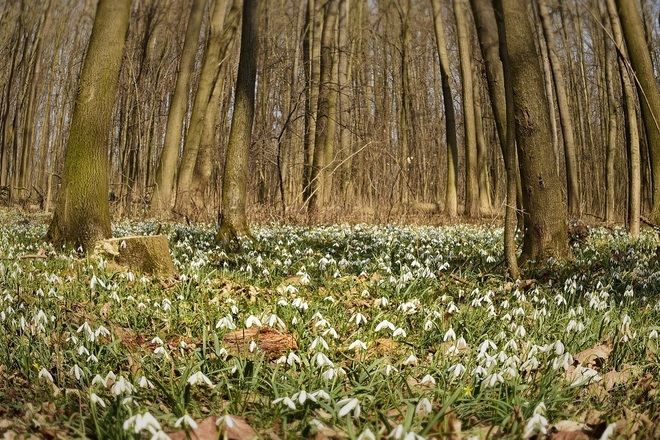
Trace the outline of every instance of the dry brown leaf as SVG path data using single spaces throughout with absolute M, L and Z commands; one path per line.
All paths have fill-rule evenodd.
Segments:
M 588 428 L 585 424 L 569 420 L 563 420 L 553 425 L 550 429 L 549 439 L 558 440 L 587 440 L 590 438 L 587 432 Z
M 382 356 L 387 354 L 391 354 L 398 346 L 399 344 L 391 339 L 384 338 L 374 340 L 371 346 L 368 350 L 368 355 Z
M 101 318 L 105 319 L 106 318 L 110 315 L 109 314 L 112 304 L 111 302 L 106 302 L 101 308 L 99 313 Z
M 548 437 L 549 439 L 556 440 L 589 440 L 591 436 L 582 431 L 559 431 L 555 432 L 551 432 Z
M 243 329 L 235 331 L 226 335 L 224 340 L 228 351 L 235 355 L 244 355 L 249 352 L 250 343 L 254 341 L 257 345 L 260 351 L 264 353 L 266 359 L 273 360 L 285 355 L 290 351 L 295 351 L 299 349 L 295 338 L 291 335 L 286 333 L 282 333 L 270 327 L 264 326 L 260 328 L 255 328 Z
M 199 423 L 197 428 L 189 431 L 190 439 L 195 440 L 216 440 L 219 436 L 228 440 L 252 440 L 258 436 L 254 429 L 245 422 L 241 417 L 233 416 L 225 416 L 231 418 L 232 427 L 224 421 L 218 427 L 216 424 L 219 418 L 215 416 L 209 416 Z M 186 431 L 180 431 L 169 435 L 172 440 L 186 440 Z
M 583 351 L 573 356 L 573 358 L 585 367 L 596 369 L 602 367 L 602 366 L 609 356 L 612 350 L 612 348 L 607 345 L 602 344 L 597 346 Z
M 639 375 L 639 368 L 628 364 L 624 364 L 621 371 L 617 371 L 613 370 L 603 375 L 603 383 L 607 391 L 611 390 L 615 386 L 624 384 L 628 383 L 631 379 Z

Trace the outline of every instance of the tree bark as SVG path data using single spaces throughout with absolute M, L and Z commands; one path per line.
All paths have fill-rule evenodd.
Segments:
M 331 160 L 333 153 L 336 119 L 337 94 L 333 89 L 333 68 L 335 61 L 335 55 L 333 51 L 335 31 L 335 25 L 338 15 L 338 0 L 327 0 L 321 42 L 320 82 L 319 86 L 317 111 L 312 172 L 310 178 L 310 185 L 309 214 L 316 214 L 320 207 L 327 203 L 331 189 Z
M 644 33 L 644 26 L 637 9 L 637 1 L 629 0 L 616 0 L 621 26 L 631 65 L 635 75 L 646 137 L 650 153 L 652 177 L 652 196 L 653 202 L 650 217 L 651 223 L 660 224 L 660 90 L 656 79 L 653 65 Z
M 562 259 L 571 257 L 567 229 L 567 209 L 562 196 L 560 180 L 556 170 L 554 152 L 552 148 L 549 118 L 546 109 L 546 98 L 540 61 L 534 41 L 534 34 L 527 11 L 527 2 L 523 0 L 501 0 L 506 34 L 506 42 L 510 60 L 516 122 L 516 135 L 523 189 L 523 204 L 525 208 L 525 229 L 522 254 L 523 261 L 534 260 L 543 260 L 550 257 Z
M 628 52 L 625 45 L 621 22 L 614 0 L 606 0 L 607 7 L 609 15 L 615 44 L 618 49 L 618 61 L 623 91 L 627 139 L 628 167 L 629 172 L 628 189 L 628 205 L 627 220 L 629 232 L 633 237 L 638 237 L 640 230 L 641 200 L 641 176 L 639 131 L 637 118 L 635 94 L 630 73 L 628 69 Z
M 231 128 L 224 169 L 221 220 L 216 242 L 226 247 L 239 236 L 250 236 L 246 213 L 246 195 L 248 171 L 248 159 L 252 135 L 252 130 L 255 108 L 255 92 L 258 46 L 259 42 L 257 37 L 258 9 L 258 0 L 244 0 L 243 7 L 240 56 L 235 91 L 235 101 Z
M 566 173 L 568 204 L 569 214 L 575 217 L 580 217 L 581 205 L 580 188 L 578 176 L 578 170 L 571 112 L 569 105 L 561 63 L 558 57 L 553 35 L 551 18 L 550 18 L 545 0 L 539 0 L 538 5 L 542 28 L 546 43 L 549 60 L 557 98 L 557 103 L 563 140 L 566 169 Z
M 108 141 L 125 39 L 129 23 L 131 0 L 99 0 L 89 45 L 82 70 L 65 158 L 63 178 L 54 215 L 46 237 L 57 246 L 66 243 L 88 250 L 96 240 L 109 237 L 111 233 L 108 196 Z
M 605 223 L 612 224 L 615 219 L 615 160 L 617 137 L 617 108 L 614 87 L 614 81 L 612 71 L 612 51 L 610 47 L 608 33 L 604 30 L 604 55 L 605 73 L 606 93 L 604 97 L 607 101 L 608 120 L 607 125 L 607 140 L 606 155 L 605 178 L 606 193 L 605 202 Z M 601 22 L 606 24 L 609 19 L 606 7 L 601 1 L 599 3 Z
M 436 47 L 440 63 L 440 72 L 445 113 L 446 137 L 447 151 L 447 177 L 445 199 L 445 211 L 450 218 L 456 217 L 458 213 L 457 192 L 458 168 L 458 149 L 455 114 L 452 90 L 449 82 L 450 74 L 450 69 L 440 8 L 441 7 L 440 0 L 431 0 L 433 11 L 433 18 L 436 41 Z
M 176 85 L 168 113 L 167 126 L 163 148 L 156 172 L 155 186 L 151 202 L 152 214 L 157 216 L 168 215 L 170 211 L 178 156 L 181 145 L 184 118 L 185 119 L 191 80 L 197 51 L 203 14 L 206 0 L 193 0 L 192 7 L 188 20 L 183 50 L 177 76 Z
M 474 93 L 472 77 L 471 45 L 466 18 L 464 0 L 453 0 L 454 13 L 456 21 L 457 33 L 461 68 L 462 88 L 462 104 L 464 128 L 465 163 L 465 185 L 466 189 L 465 208 L 465 214 L 469 217 L 476 217 L 480 216 L 479 203 L 479 190 L 476 133 L 474 110 Z

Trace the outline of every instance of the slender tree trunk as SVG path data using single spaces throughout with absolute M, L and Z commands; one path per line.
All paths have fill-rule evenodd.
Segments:
M 607 133 L 606 161 L 605 174 L 606 193 L 605 216 L 606 223 L 611 224 L 615 221 L 615 160 L 617 137 L 617 107 L 614 89 L 614 81 L 612 73 L 612 66 L 613 60 L 609 42 L 609 35 L 604 31 L 604 53 L 605 75 L 607 108 L 608 112 Z M 607 23 L 609 19 L 605 5 L 599 1 L 601 23 Z
M 453 0 L 454 13 L 456 21 L 457 33 L 461 68 L 462 88 L 462 105 L 464 125 L 465 167 L 466 171 L 465 178 L 466 193 L 465 204 L 465 212 L 468 217 L 476 217 L 480 216 L 479 207 L 479 190 L 476 133 L 474 109 L 474 91 L 472 77 L 471 45 L 466 18 L 464 0 Z
M 483 124 L 483 119 L 480 88 L 479 84 L 480 76 L 474 63 L 473 68 L 474 77 L 473 80 L 475 85 L 474 102 L 475 127 L 477 150 L 478 183 L 479 187 L 479 209 L 482 214 L 490 214 L 492 210 L 490 188 L 490 182 L 488 170 L 489 166 L 488 155 L 488 145 L 486 142 Z
M 581 205 L 575 142 L 574 138 L 571 111 L 569 105 L 561 63 L 557 54 L 552 30 L 553 26 L 547 9 L 546 0 L 539 0 L 538 5 L 542 28 L 546 43 L 552 76 L 554 83 L 557 99 L 557 103 L 563 140 L 566 169 L 566 173 L 568 204 L 569 214 L 575 217 L 579 217 L 580 213 Z
M 314 148 L 313 163 L 310 184 L 309 214 L 317 213 L 320 207 L 327 202 L 331 189 L 331 180 L 327 178 L 331 172 L 329 160 L 332 156 L 336 123 L 336 111 L 337 95 L 333 88 L 333 66 L 335 62 L 335 56 L 333 52 L 333 46 L 335 31 L 335 25 L 338 14 L 338 0 L 328 0 L 325 12 L 321 44 L 320 78 Z
M 255 107 L 255 91 L 258 47 L 259 41 L 257 36 L 258 10 L 259 6 L 257 0 L 244 0 L 243 6 L 240 57 L 236 85 L 234 110 L 232 116 L 232 123 L 224 168 L 221 221 L 216 241 L 226 247 L 237 237 L 250 235 L 246 214 L 246 198 L 249 148 L 250 148 Z
M 441 7 L 440 0 L 431 0 L 433 11 L 433 18 L 436 41 L 436 47 L 440 63 L 440 72 L 445 113 L 446 136 L 447 152 L 447 176 L 445 202 L 445 211 L 450 218 L 456 217 L 458 213 L 457 193 L 458 167 L 458 149 L 455 114 L 453 96 L 449 81 L 450 73 L 450 69 L 444 33 L 440 8 Z
M 353 202 L 354 187 L 352 175 L 352 135 L 350 130 L 352 105 L 351 100 L 352 56 L 353 54 L 352 45 L 349 38 L 351 21 L 350 22 L 351 0 L 342 0 L 340 7 L 339 34 L 339 64 L 338 68 L 339 76 L 339 84 L 340 130 L 339 136 L 342 162 L 341 167 L 341 187 L 342 201 L 344 204 Z M 363 3 L 359 1 L 358 8 L 361 8 Z
M 197 51 L 204 8 L 206 0 L 193 0 L 192 7 L 188 20 L 182 55 L 177 76 L 176 86 L 169 109 L 166 134 L 163 148 L 156 172 L 156 182 L 151 202 L 151 207 L 153 215 L 168 215 L 170 211 L 178 156 L 180 149 L 183 130 L 183 123 L 185 119 L 191 80 Z
M 652 195 L 653 203 L 650 216 L 650 220 L 656 224 L 660 223 L 660 92 L 646 39 L 644 33 L 644 26 L 637 9 L 637 1 L 629 0 L 616 0 L 621 25 L 631 65 L 635 75 L 648 147 L 650 152 L 652 179 Z
M 68 243 L 90 249 L 96 240 L 111 236 L 108 196 L 108 140 L 111 127 L 112 113 L 117 90 L 119 73 L 130 13 L 131 0 L 99 0 L 91 36 L 81 75 L 66 152 L 63 178 L 54 215 L 46 237 L 56 245 Z
M 510 62 L 516 120 L 516 134 L 522 179 L 525 214 L 525 230 L 522 255 L 523 260 L 543 260 L 549 257 L 564 259 L 572 256 L 568 243 L 567 220 L 567 209 L 562 196 L 560 179 L 556 171 L 554 152 L 552 148 L 549 118 L 547 114 L 543 75 L 540 65 L 540 60 L 534 41 L 534 34 L 527 12 L 527 2 L 523 0 L 501 0 L 505 25 L 506 41 Z
M 636 102 L 633 83 L 628 70 L 628 54 L 624 40 L 621 23 L 614 0 L 606 0 L 607 8 L 610 18 L 613 38 L 618 51 L 618 60 L 624 99 L 624 112 L 626 124 L 629 178 L 628 185 L 628 206 L 627 221 L 630 234 L 634 237 L 638 237 L 640 230 L 641 198 L 641 175 L 639 130 L 637 122 Z
M 321 26 L 316 21 L 316 17 L 315 0 L 307 0 L 306 21 L 306 30 L 303 42 L 303 54 L 306 85 L 305 89 L 306 93 L 305 98 L 305 115 L 304 120 L 305 128 L 303 144 L 303 201 L 308 202 L 312 192 L 311 182 L 312 178 L 313 166 L 314 145 L 316 136 L 316 126 L 320 69 L 320 64 L 318 60 L 320 47 L 317 43 L 317 39 L 318 30 Z
M 515 129 L 506 129 L 506 143 L 503 147 L 505 151 L 506 189 L 505 225 L 504 236 L 504 253 L 508 271 L 511 278 L 516 279 L 520 278 L 520 272 L 517 260 L 515 240 L 517 217 L 516 212 L 517 184 L 520 180 L 518 176 L 516 158 L 516 148 Z M 511 67 L 507 44 L 507 39 L 501 0 L 494 0 L 496 11 L 495 17 L 498 33 L 498 50 L 502 65 L 502 77 L 505 95 L 505 103 L 506 127 L 515 127 L 516 122 L 515 117 L 514 94 Z
M 211 29 L 200 76 L 198 88 L 196 93 L 179 169 L 177 180 L 177 192 L 175 206 L 175 214 L 182 216 L 189 216 L 192 182 L 195 164 L 197 159 L 204 122 L 207 113 L 208 105 L 218 75 L 222 45 L 222 37 L 228 0 L 214 0 L 214 6 L 211 21 Z M 238 8 L 239 0 L 233 0 L 232 9 Z

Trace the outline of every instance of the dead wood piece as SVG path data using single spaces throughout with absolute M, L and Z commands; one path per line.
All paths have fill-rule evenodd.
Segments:
M 94 254 L 110 260 L 122 266 L 126 266 L 131 270 L 138 271 L 147 274 L 168 277 L 172 276 L 176 273 L 169 250 L 169 242 L 166 235 L 157 235 L 153 236 L 133 236 L 123 237 L 101 240 L 96 243 Z

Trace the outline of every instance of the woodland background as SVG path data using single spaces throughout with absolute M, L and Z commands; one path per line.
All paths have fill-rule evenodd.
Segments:
M 448 185 L 448 129 L 432 0 L 340 0 L 330 47 L 333 64 L 331 86 L 335 101 L 331 146 L 321 164 L 328 176 L 316 220 L 333 221 L 351 220 L 388 221 L 405 216 L 444 212 Z M 139 215 L 149 210 L 165 140 L 169 114 L 193 3 L 203 8 L 182 128 L 176 170 L 179 198 L 164 214 L 193 221 L 216 219 L 220 206 L 225 146 L 228 140 L 240 43 L 240 1 L 142 0 L 133 2 L 114 111 L 109 152 L 111 201 L 114 215 Z M 55 205 L 79 76 L 94 18 L 96 1 L 27 0 L 0 2 L 0 59 L 6 60 L 0 72 L 0 201 L 50 211 Z M 567 192 L 565 141 L 551 62 L 555 54 L 565 89 L 577 163 L 577 209 L 570 209 L 570 217 L 613 222 L 625 221 L 628 196 L 628 161 L 621 81 L 605 5 L 600 0 L 530 1 L 538 47 L 543 58 L 557 167 Z M 327 9 L 322 1 L 275 0 L 262 2 L 257 29 L 259 40 L 256 107 L 248 174 L 248 210 L 252 218 L 291 220 L 304 218 L 309 194 L 305 193 L 314 159 L 313 138 L 320 77 L 321 39 Z M 464 209 L 466 186 L 466 142 L 477 142 L 479 209 L 472 217 L 502 213 L 505 197 L 504 165 L 488 95 L 484 66 L 469 2 L 439 0 L 441 29 L 448 58 L 452 106 L 455 112 L 458 153 L 457 187 L 459 214 Z M 211 9 L 219 7 L 227 10 L 223 30 L 217 37 L 218 67 L 208 105 L 217 111 L 205 113 L 196 160 L 183 162 L 202 65 L 209 49 Z M 646 40 L 656 69 L 660 58 L 659 2 L 640 0 Z M 651 175 L 647 139 L 641 135 L 642 212 L 651 207 Z M 539 6 L 547 7 L 550 30 L 544 34 Z M 192 184 L 201 189 L 196 196 L 185 193 Z M 466 57 L 460 57 L 459 44 L 462 40 Z M 607 193 L 614 200 L 607 213 Z

